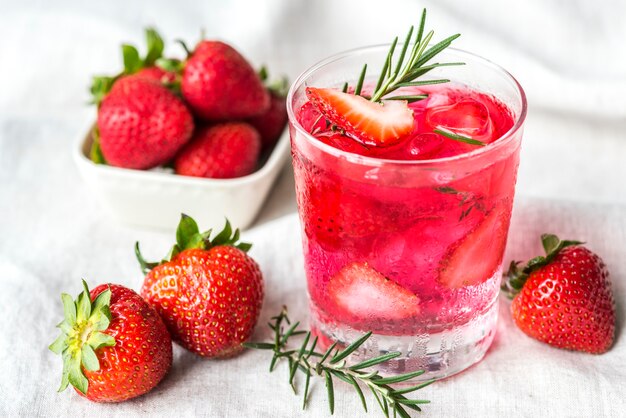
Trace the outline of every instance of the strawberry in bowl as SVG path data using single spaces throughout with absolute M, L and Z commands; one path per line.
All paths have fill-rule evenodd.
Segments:
M 94 77 L 91 89 L 93 103 L 97 105 L 97 122 L 80 142 L 74 153 L 75 160 L 90 189 L 98 196 L 117 219 L 127 223 L 152 227 L 170 228 L 169 220 L 183 212 L 192 214 L 205 224 L 218 226 L 226 215 L 243 228 L 253 221 L 288 157 L 289 149 L 288 139 L 284 134 L 287 118 L 285 99 L 286 81 L 268 82 L 266 69 L 256 72 L 251 64 L 233 47 L 221 41 L 201 40 L 183 60 L 164 56 L 164 41 L 154 29 L 146 29 L 147 49 L 143 57 L 133 45 L 122 45 L 124 69 L 116 75 Z

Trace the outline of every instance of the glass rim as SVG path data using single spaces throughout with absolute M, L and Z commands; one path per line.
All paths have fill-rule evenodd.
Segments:
M 527 113 L 527 99 L 524 89 L 513 75 L 501 66 L 477 54 L 458 48 L 450 47 L 445 50 L 472 57 L 481 63 L 496 70 L 512 81 L 521 101 L 521 111 L 516 117 L 515 122 L 511 128 L 492 143 L 473 151 L 453 156 L 440 158 L 419 160 L 405 160 L 389 159 L 366 156 L 336 148 L 317 139 L 306 130 L 297 119 L 293 107 L 293 101 L 295 93 L 308 78 L 317 71 L 330 64 L 357 53 L 386 48 L 387 51 L 391 44 L 387 43 L 354 48 L 334 54 L 314 64 L 299 75 L 289 89 L 286 100 L 288 117 L 289 121 L 306 139 L 310 143 L 323 151 L 338 157 L 343 156 L 356 163 L 374 166 L 389 164 L 414 166 L 437 165 L 452 162 L 463 161 L 499 150 L 513 140 L 525 121 Z

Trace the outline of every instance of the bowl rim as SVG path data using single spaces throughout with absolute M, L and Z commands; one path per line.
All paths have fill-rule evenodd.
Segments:
M 289 130 L 287 125 L 263 166 L 251 174 L 241 177 L 226 179 L 202 178 L 148 170 L 140 170 L 117 167 L 104 164 L 97 164 L 90 160 L 84 151 L 86 144 L 91 141 L 92 132 L 96 125 L 95 121 L 87 126 L 87 133 L 80 135 L 73 145 L 73 155 L 75 162 L 79 165 L 99 172 L 117 176 L 128 176 L 150 180 L 158 180 L 165 183 L 183 183 L 191 185 L 208 186 L 235 187 L 256 182 L 270 175 L 276 170 L 281 169 L 286 159 L 290 143 L 289 136 Z

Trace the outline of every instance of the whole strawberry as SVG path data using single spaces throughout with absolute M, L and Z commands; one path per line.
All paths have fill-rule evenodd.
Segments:
M 155 310 L 149 305 L 133 290 L 114 284 L 101 285 L 90 291 L 83 280 L 84 290 L 74 302 L 69 294 L 62 294 L 65 318 L 58 326 L 61 330 L 61 334 L 49 348 L 57 354 L 62 355 L 64 363 L 62 381 L 59 391 L 64 391 L 70 383 L 79 394 L 95 402 L 119 402 L 139 396 L 149 391 L 157 385 L 168 371 L 172 363 L 172 347 L 171 338 L 163 322 Z
M 183 214 L 176 233 L 176 243 L 165 260 L 160 263 L 147 263 L 140 254 L 138 244 L 135 253 L 146 276 L 141 291 L 142 296 L 155 307 L 163 319 L 174 340 L 190 351 L 205 357 L 225 357 L 234 355 L 242 349 L 242 345 L 252 334 L 260 313 L 264 292 L 262 275 L 256 262 L 246 254 L 251 244 L 238 243 L 239 229 L 233 233 L 228 220 L 223 231 L 211 239 L 211 230 L 200 234 L 196 221 Z
M 261 141 L 258 132 L 249 124 L 242 122 L 227 122 L 211 126 L 205 126 L 198 129 L 189 143 L 183 147 L 174 162 L 174 167 L 177 174 L 197 177 L 218 178 L 232 178 L 245 176 L 253 172 L 256 168 L 261 148 Z
M 222 42 L 204 40 L 198 44 L 185 63 L 182 75 L 181 87 L 182 95 L 198 117 L 209 120 L 243 119 L 258 115 L 266 111 L 270 105 L 270 98 L 261 80 L 250 64 L 232 47 Z
M 503 289 L 515 296 L 511 307 L 513 318 L 520 329 L 533 338 L 559 348 L 598 354 L 606 352 L 613 343 L 615 327 L 615 307 L 607 269 L 601 258 L 583 246 L 577 241 L 562 241 L 554 235 L 544 234 L 541 239 L 547 255 L 532 258 L 523 269 L 519 269 L 517 261 L 512 263 Z
M 97 123 L 100 149 L 107 163 L 114 166 L 136 169 L 148 169 L 165 163 L 170 160 L 191 137 L 194 126 L 192 115 L 181 100 L 158 82 L 138 75 L 130 75 L 122 78 L 115 82 L 110 92 L 106 95 L 99 108 Z

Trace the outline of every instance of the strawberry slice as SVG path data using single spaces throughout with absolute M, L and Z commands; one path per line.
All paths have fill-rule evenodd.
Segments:
M 501 264 L 506 242 L 508 229 L 508 218 L 502 213 L 493 208 L 486 216 L 472 231 L 455 243 L 451 245 L 443 259 L 439 275 L 439 282 L 448 288 L 456 289 L 466 286 L 479 284 L 491 278 Z
M 328 283 L 328 294 L 333 308 L 332 312 L 340 321 L 345 322 L 356 328 L 376 329 L 382 325 L 410 319 L 419 313 L 419 300 L 417 296 L 384 276 L 366 263 L 353 262 L 341 269 Z
M 399 143 L 403 138 L 412 132 L 414 123 L 413 114 L 406 101 L 386 101 L 381 104 L 372 102 L 360 96 L 346 93 L 333 89 L 308 87 L 306 91 L 307 97 L 330 122 L 339 127 L 359 141 L 369 146 L 386 147 Z

